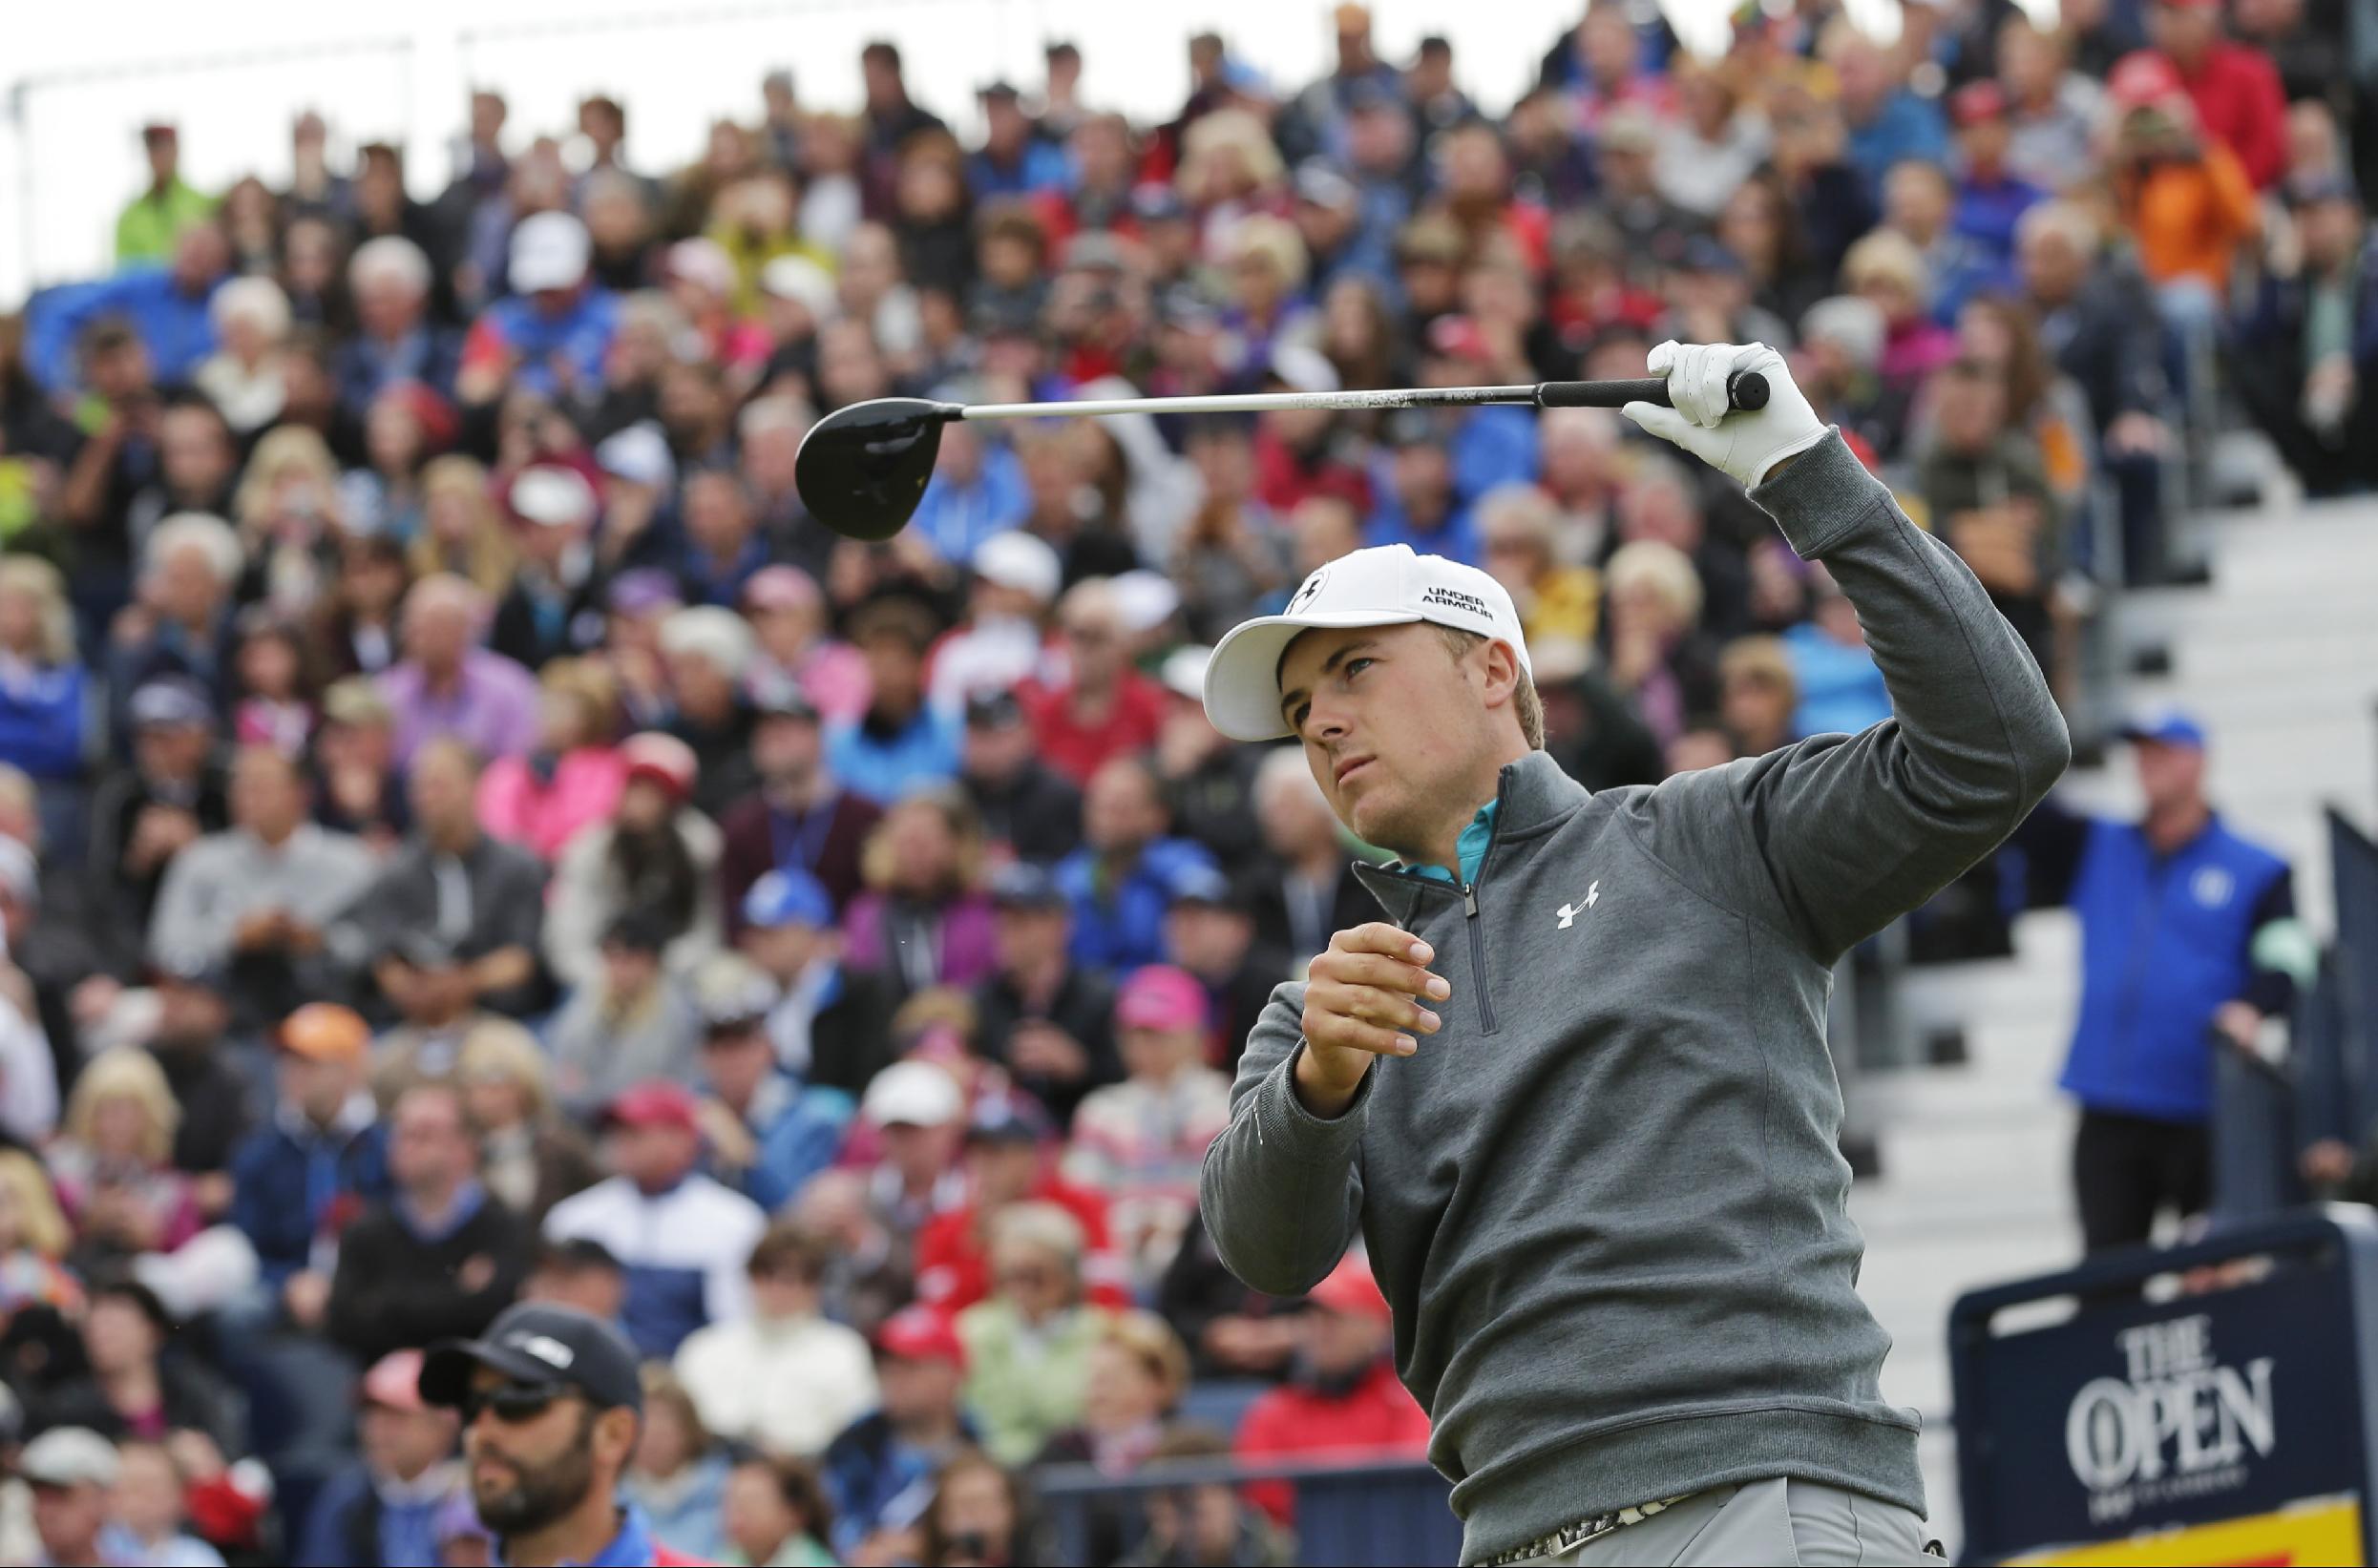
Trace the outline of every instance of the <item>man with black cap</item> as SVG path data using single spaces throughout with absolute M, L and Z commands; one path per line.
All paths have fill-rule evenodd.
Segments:
M 752 885 L 770 869 L 800 870 L 816 878 L 831 896 L 837 912 L 861 889 L 860 848 L 882 813 L 879 806 L 845 789 L 825 763 L 821 716 L 796 685 L 788 683 L 763 696 L 755 704 L 749 745 L 759 788 L 728 807 L 719 821 L 723 840 L 718 872 L 730 933 L 743 930 L 745 902 Z
M 516 1565 L 584 1564 L 591 1568 L 655 1568 L 696 1561 L 660 1545 L 642 1510 L 620 1497 L 620 1483 L 640 1437 L 642 1394 L 637 1351 L 618 1331 L 586 1313 L 553 1304 L 521 1304 L 503 1312 L 480 1339 L 440 1341 L 427 1352 L 418 1384 L 424 1401 L 461 1411 L 467 1478 L 479 1517 L 498 1537 L 500 1561 Z
M 1021 860 L 1046 865 L 1069 855 L 1080 844 L 1082 794 L 1078 787 L 1040 760 L 1028 718 L 1012 690 L 981 692 L 967 701 L 960 784 L 982 818 L 987 839 L 1007 844 Z
M 1006 1066 L 1018 1087 L 1036 1097 L 1059 1121 L 1067 1120 L 1084 1094 L 1122 1076 L 1110 1031 L 1115 992 L 1098 972 L 1077 966 L 1071 958 L 1072 908 L 1049 871 L 1021 861 L 1001 868 L 993 879 L 997 969 L 975 992 L 980 1047 L 986 1056 Z
M 228 775 L 216 757 L 217 719 L 210 697 L 197 682 L 179 676 L 154 679 L 135 691 L 128 707 L 134 761 L 99 783 L 91 804 L 92 838 L 91 883 L 98 908 L 124 918 L 98 922 L 93 934 L 103 951 L 122 961 L 120 972 L 131 972 L 167 865 L 181 848 L 229 826 Z
M 1242 880 L 1217 870 L 1194 867 L 1173 881 L 1164 932 L 1167 961 L 1188 972 L 1204 987 L 1209 1003 L 1210 1060 L 1226 1070 L 1234 1070 L 1248 1035 L 1279 982 L 1290 974 L 1293 966 L 1283 951 L 1256 948 L 1252 895 Z

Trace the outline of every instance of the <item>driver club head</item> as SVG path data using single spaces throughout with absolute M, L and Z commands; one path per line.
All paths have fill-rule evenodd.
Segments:
M 864 541 L 884 541 L 898 533 L 915 511 L 934 470 L 943 424 L 961 416 L 961 406 L 914 398 L 886 398 L 854 404 L 830 414 L 808 430 L 796 458 L 795 481 L 802 501 L 813 516 L 841 535 Z

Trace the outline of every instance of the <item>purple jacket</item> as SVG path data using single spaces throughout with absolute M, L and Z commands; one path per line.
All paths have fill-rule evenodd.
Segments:
M 994 910 L 987 895 L 967 893 L 942 906 L 936 926 L 936 936 L 930 972 L 924 972 L 924 955 L 916 955 L 912 966 L 891 951 L 886 930 L 889 900 L 883 892 L 873 889 L 854 898 L 845 914 L 846 956 L 852 967 L 891 973 L 903 995 L 931 984 L 968 988 L 990 975 L 996 967 Z
M 484 759 L 523 754 L 535 747 L 539 733 L 539 698 L 536 679 L 515 661 L 484 649 L 473 649 L 466 655 L 460 682 L 451 698 L 430 694 L 420 666 L 410 659 L 391 668 L 381 677 L 380 691 L 393 713 L 396 763 L 403 768 L 423 742 L 447 734 L 459 738 Z

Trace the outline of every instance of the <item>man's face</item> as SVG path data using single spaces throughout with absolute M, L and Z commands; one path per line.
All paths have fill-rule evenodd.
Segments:
M 2087 257 L 2062 233 L 2041 226 L 2020 235 L 2018 246 L 2019 266 L 2026 288 L 2036 299 L 2050 305 L 2060 304 L 2073 296 L 2087 270 Z
M 2218 32 L 2218 8 L 2185 4 L 2160 4 L 2150 7 L 2149 29 L 2152 43 L 2186 70 L 2206 54 Z
M 167 411 L 159 426 L 159 461 L 169 488 L 179 496 L 194 499 L 213 497 L 219 493 L 236 467 L 236 457 L 221 420 L 207 409 L 179 406 Z
M 1084 804 L 1084 836 L 1094 848 L 1106 853 L 1133 853 L 1164 831 L 1164 816 L 1152 781 L 1144 769 L 1127 763 L 1115 763 L 1104 767 L 1092 778 Z
M 1223 975 L 1234 971 L 1244 959 L 1252 937 L 1252 924 L 1246 915 L 1236 910 L 1207 904 L 1189 903 L 1173 906 L 1168 916 L 1166 930 L 1168 954 L 1174 962 L 1195 973 L 1210 977 Z
M 977 1202 L 984 1212 L 1022 1200 L 1031 1192 L 1040 1173 L 1041 1156 L 1035 1144 L 1027 1139 L 1003 1138 L 969 1143 L 965 1160 L 978 1194 Z
M 475 783 L 469 763 L 451 747 L 437 746 L 425 751 L 414 763 L 410 784 L 410 801 L 415 817 L 432 840 L 445 841 L 473 836 L 475 828 Z
M 2192 746 L 2142 741 L 2135 745 L 2135 763 L 2144 801 L 2150 812 L 2169 810 L 2196 803 L 2202 798 L 2205 753 Z
M 269 843 L 279 843 L 302 821 L 305 798 L 290 763 L 280 756 L 261 751 L 252 751 L 242 755 L 232 774 L 229 801 L 231 816 L 238 825 Z
M 877 1369 L 882 1406 L 887 1416 L 895 1424 L 913 1423 L 954 1413 L 961 1377 L 958 1369 L 945 1361 L 885 1355 L 878 1358 Z
M 1118 1031 L 1118 1048 L 1125 1070 L 1133 1078 L 1162 1082 L 1169 1079 L 1176 1071 L 1202 1056 L 1203 1041 L 1196 1030 L 1134 1028 Z
M 91 1560 L 89 1551 L 100 1527 L 105 1506 L 105 1495 L 95 1483 L 82 1483 L 68 1487 L 38 1485 L 32 1486 L 34 1526 L 51 1557 L 57 1561 Z
M 460 663 L 473 639 L 472 617 L 466 606 L 450 599 L 441 599 L 415 607 L 406 617 L 404 640 L 407 654 L 431 671 L 452 671 Z
M 960 1134 L 957 1124 L 927 1126 L 899 1122 L 882 1127 L 882 1144 L 885 1160 L 912 1185 L 921 1185 L 938 1179 L 951 1166 Z
M 389 1155 L 391 1173 L 397 1184 L 409 1191 L 424 1189 L 445 1190 L 462 1180 L 471 1170 L 473 1151 L 458 1102 L 451 1093 L 409 1094 L 396 1109 L 392 1120 Z
M 702 1057 L 705 1073 L 712 1089 L 730 1105 L 746 1105 L 768 1077 L 773 1065 L 772 1048 L 766 1035 L 755 1025 L 709 1035 L 705 1039 Z
M 796 922 L 774 928 L 748 927 L 740 943 L 743 951 L 752 962 L 777 980 L 788 983 L 804 973 L 812 963 L 831 951 L 829 934 L 817 928 Z
M 464 1429 L 464 1450 L 473 1497 L 482 1522 L 499 1534 L 517 1534 L 550 1526 L 579 1505 L 595 1482 L 597 1415 L 580 1397 L 570 1395 L 557 1398 L 531 1417 L 508 1421 L 488 1408 Z M 497 1388 L 509 1381 L 494 1369 L 478 1368 L 473 1375 L 473 1390 Z
M 1326 1376 L 1342 1376 L 1366 1367 L 1383 1353 L 1388 1341 L 1389 1324 L 1373 1316 L 1316 1308 L 1307 1311 L 1300 1324 L 1300 1346 L 1315 1369 Z
M 1406 445 L 1396 450 L 1392 464 L 1392 479 L 1395 491 L 1407 511 L 1434 517 L 1447 507 L 1452 493 L 1452 477 L 1449 457 L 1444 448 L 1432 441 Z
M 680 1180 L 694 1164 L 700 1145 L 694 1133 L 671 1123 L 620 1127 L 610 1137 L 608 1154 L 611 1167 L 646 1191 L 657 1191 Z
M 893 713 L 913 712 L 922 692 L 922 659 L 918 651 L 901 635 L 880 632 L 868 638 L 861 647 L 878 707 Z
M 172 619 L 194 625 L 209 620 L 220 609 L 224 590 L 205 551 L 195 543 L 184 543 L 161 555 L 155 566 L 154 586 L 159 608 Z
M 1457 660 L 1439 629 L 1424 622 L 1379 628 L 1309 630 L 1292 643 L 1280 668 L 1287 711 L 1317 782 L 1337 819 L 1366 842 L 1399 848 L 1420 845 L 1480 754 L 1492 744 L 1483 700 L 1485 676 L 1484 644 Z
M 822 755 L 822 731 L 817 722 L 809 719 L 780 715 L 761 720 L 752 730 L 751 750 L 753 764 L 764 783 L 780 785 L 804 784 L 814 774 Z
M 1068 948 L 1071 925 L 1064 910 L 1001 907 L 996 913 L 995 939 L 1001 969 L 1014 974 L 1037 970 Z
M 200 769 L 212 742 L 212 734 L 203 724 L 146 724 L 135 732 L 135 756 L 141 772 L 148 777 L 163 780 L 180 780 L 192 777 Z
M 378 1474 L 411 1481 L 452 1452 L 455 1428 L 452 1413 L 439 1410 L 407 1411 L 373 1403 L 364 1405 L 358 1423 L 360 1444 L 367 1466 Z
M 336 1061 L 320 1061 L 285 1051 L 278 1058 L 277 1072 L 282 1098 L 318 1123 L 326 1125 L 340 1111 L 358 1081 L 354 1065 Z
M 1029 724 L 1019 720 L 990 723 L 971 722 L 966 726 L 962 765 L 967 778 L 1002 783 L 1022 770 L 1034 754 L 1034 741 Z

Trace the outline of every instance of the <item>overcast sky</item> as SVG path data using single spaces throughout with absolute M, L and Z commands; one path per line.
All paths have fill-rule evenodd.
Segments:
M 946 115 L 973 116 L 972 89 L 999 73 L 1036 86 L 1042 41 L 1063 35 L 1084 46 L 1088 96 L 1142 118 L 1168 115 L 1186 93 L 1185 37 L 1201 26 L 1216 27 L 1238 52 L 1291 88 L 1324 69 L 1332 50 L 1329 0 L 1200 0 L 1163 8 L 1087 0 L 698 0 L 672 11 L 645 0 L 402 0 L 397 6 L 324 5 L 318 0 L 246 0 L 203 8 L 180 0 L 12 0 L 0 77 L 19 112 L 0 116 L 0 307 L 13 307 L 29 284 L 91 275 L 109 264 L 114 215 L 143 179 L 137 128 L 152 116 L 179 121 L 186 177 L 214 189 L 251 170 L 275 182 L 286 171 L 288 120 L 308 104 L 326 115 L 341 148 L 381 137 L 407 145 L 412 182 L 426 196 L 447 179 L 468 82 L 490 81 L 510 95 L 517 133 L 567 129 L 577 95 L 597 87 L 621 94 L 631 108 L 631 153 L 641 168 L 663 171 L 691 157 L 715 115 L 756 113 L 758 78 L 775 65 L 792 69 L 803 99 L 823 107 L 857 107 L 857 47 L 871 36 L 890 36 L 902 47 L 918 97 Z M 1423 33 L 1441 31 L 1454 40 L 1462 80 L 1493 111 L 1508 105 L 1555 34 L 1583 12 L 1580 0 L 1374 0 L 1378 41 L 1391 59 L 1404 59 Z M 1723 0 L 1678 0 L 1707 16 Z

